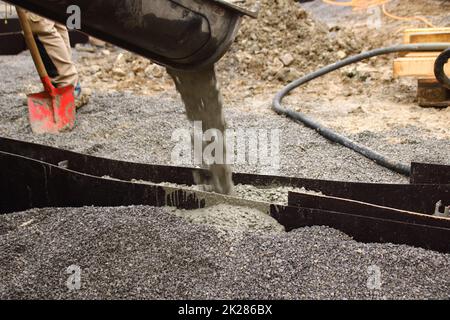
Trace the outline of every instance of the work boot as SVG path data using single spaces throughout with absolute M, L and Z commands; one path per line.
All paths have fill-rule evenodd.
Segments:
M 76 109 L 79 109 L 84 106 L 89 102 L 90 95 L 86 92 L 86 93 L 82 90 L 81 85 L 79 81 L 74 90 L 74 94 L 75 102 Z

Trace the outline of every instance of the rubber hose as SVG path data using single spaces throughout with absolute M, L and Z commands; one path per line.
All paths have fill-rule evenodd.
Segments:
M 426 44 L 412 44 L 398 45 L 390 47 L 377 49 L 369 51 L 350 57 L 338 62 L 325 67 L 298 79 L 290 83 L 277 93 L 273 101 L 273 110 L 279 114 L 284 115 L 295 120 L 299 121 L 308 127 L 315 130 L 324 137 L 332 141 L 340 144 L 357 152 L 378 164 L 403 175 L 410 176 L 411 170 L 410 166 L 390 160 L 381 154 L 348 138 L 330 129 L 325 127 L 316 121 L 302 113 L 283 108 L 281 104 L 284 97 L 296 88 L 331 72 L 351 64 L 377 56 L 394 53 L 403 52 L 438 51 L 447 50 L 450 46 L 448 43 L 428 43 Z
M 434 71 L 437 79 L 444 87 L 450 90 L 450 81 L 449 77 L 445 74 L 445 64 L 449 61 L 450 57 L 450 48 L 449 48 L 438 56 L 438 58 L 436 59 Z

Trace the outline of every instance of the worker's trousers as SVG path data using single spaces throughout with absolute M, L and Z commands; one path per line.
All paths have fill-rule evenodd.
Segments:
M 78 72 L 72 60 L 72 56 L 68 31 L 66 27 L 62 25 L 46 19 L 30 12 L 28 12 L 28 18 L 40 52 L 48 73 L 52 80 L 58 87 L 70 85 L 76 86 L 78 82 Z

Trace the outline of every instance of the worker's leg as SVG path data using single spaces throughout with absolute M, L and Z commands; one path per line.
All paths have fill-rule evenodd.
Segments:
M 55 23 L 55 28 L 58 32 L 63 40 L 66 46 L 68 52 L 70 56 L 72 51 L 68 29 L 63 25 L 58 23 Z M 88 97 L 84 96 L 82 98 L 81 91 L 81 87 L 79 79 L 76 85 L 74 85 L 75 89 L 75 96 L 76 98 L 81 100 L 82 101 L 77 101 L 77 108 L 87 103 L 88 99 Z
M 63 86 L 72 85 L 75 87 L 78 83 L 78 74 L 75 66 L 72 61 L 71 52 L 68 47 L 68 34 L 67 38 L 63 31 L 64 27 L 57 27 L 55 23 L 46 19 L 31 13 L 28 14 L 33 33 L 37 36 L 38 45 L 44 48 L 48 56 L 56 70 L 56 74 L 49 74 L 52 78 L 53 82 L 58 86 Z
M 58 32 L 63 39 L 66 46 L 68 52 L 71 53 L 71 49 L 69 33 L 67 28 L 63 25 L 58 23 L 55 23 L 55 27 Z

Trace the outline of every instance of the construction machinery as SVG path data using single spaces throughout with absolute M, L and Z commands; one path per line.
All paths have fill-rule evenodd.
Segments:
M 76 2 L 81 16 L 81 28 L 83 32 L 148 58 L 155 62 L 168 67 L 179 69 L 194 69 L 213 64 L 223 56 L 230 46 L 236 36 L 242 16 L 248 16 L 257 17 L 257 7 L 249 6 L 242 6 L 242 2 L 219 0 L 81 0 Z M 69 0 L 8 0 L 7 2 L 25 9 L 65 25 L 71 14 L 66 12 L 73 2 Z

